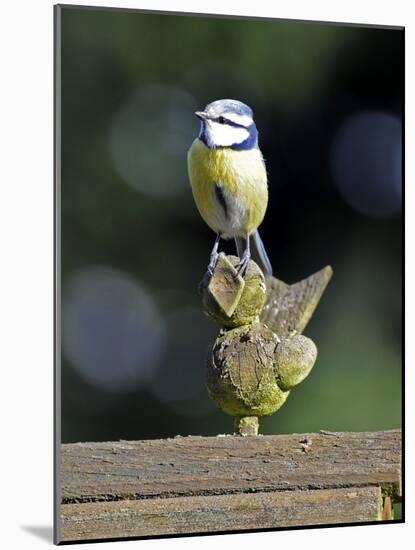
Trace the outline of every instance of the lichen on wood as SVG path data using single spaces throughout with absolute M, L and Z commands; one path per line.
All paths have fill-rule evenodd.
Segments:
M 289 394 L 278 387 L 274 369 L 275 354 L 279 341 L 278 337 L 262 323 L 255 323 L 230 330 L 223 330 L 217 339 L 208 358 L 207 379 L 207 386 L 209 394 L 224 412 L 230 415 L 241 417 L 262 416 L 269 415 L 278 410 Z
M 266 289 L 264 276 L 255 262 L 250 262 L 244 278 L 238 275 L 236 269 L 239 259 L 234 256 L 225 256 L 222 252 L 219 256 L 214 275 L 203 280 L 200 286 L 204 311 L 213 318 L 223 327 L 230 328 L 246 325 L 258 320 L 265 304 L 266 296 Z
M 235 429 L 235 433 L 244 436 L 258 435 L 259 425 L 258 416 L 244 416 L 240 417 L 236 416 L 234 422 Z
M 222 328 L 208 356 L 207 365 L 207 388 L 210 396 L 222 411 L 235 417 L 235 432 L 241 435 L 258 433 L 258 424 L 255 418 L 273 414 L 285 403 L 291 389 L 303 381 L 310 372 L 316 360 L 317 349 L 313 341 L 301 334 L 311 317 L 332 275 L 330 266 L 293 285 L 289 285 L 275 278 L 270 278 L 266 281 L 256 262 L 250 261 L 244 280 L 237 274 L 236 267 L 239 261 L 237 257 L 220 254 L 213 276 L 206 276 L 199 287 L 205 312 L 218 322 Z
M 317 347 L 311 339 L 302 335 L 295 335 L 290 338 L 285 339 L 280 342 L 275 351 L 274 358 L 274 364 L 275 374 L 279 387 L 284 390 L 289 390 L 303 381 L 310 372 L 315 363 L 317 356 Z

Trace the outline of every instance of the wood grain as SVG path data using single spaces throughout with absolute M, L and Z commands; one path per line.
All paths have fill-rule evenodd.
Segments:
M 326 267 L 297 283 L 290 285 L 273 277 L 267 281 L 267 295 L 266 304 L 261 316 L 261 321 L 264 323 L 281 338 L 288 337 L 294 334 L 301 334 L 310 320 L 332 276 L 333 272 L 331 266 Z
M 322 524 L 349 523 L 392 518 L 392 502 L 401 499 L 401 434 L 398 429 L 384 432 L 346 433 L 329 432 L 270 436 L 177 437 L 172 439 L 68 444 L 62 446 L 61 461 L 61 495 L 59 541 L 67 541 L 149 536 L 172 534 L 259 529 Z M 383 510 L 382 501 L 390 508 Z
M 367 486 L 379 486 L 395 498 L 400 496 L 401 433 L 398 429 L 383 432 L 349 433 L 329 433 L 242 437 L 234 436 L 212 437 L 179 437 L 174 439 L 93 443 L 80 443 L 63 445 L 61 455 L 62 503 L 89 502 L 151 498 L 226 494 L 247 492 L 347 488 Z
M 231 531 L 273 528 L 293 526 L 361 522 L 378 520 L 381 513 L 381 492 L 379 487 L 367 487 L 365 488 L 266 493 L 184 497 L 127 501 L 70 504 L 62 505 L 62 526 L 63 540 L 83 540 L 149 536 L 168 534 L 199 533 L 214 531 Z

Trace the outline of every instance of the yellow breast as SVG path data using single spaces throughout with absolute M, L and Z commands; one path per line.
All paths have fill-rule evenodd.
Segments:
M 225 237 L 242 236 L 253 233 L 261 223 L 264 217 L 268 200 L 267 177 L 264 162 L 259 148 L 238 151 L 228 148 L 209 149 L 201 140 L 197 139 L 193 143 L 188 154 L 188 169 L 193 195 L 198 209 L 205 222 L 216 232 L 221 232 Z M 215 191 L 216 185 L 220 185 L 228 206 L 228 213 L 225 217 Z

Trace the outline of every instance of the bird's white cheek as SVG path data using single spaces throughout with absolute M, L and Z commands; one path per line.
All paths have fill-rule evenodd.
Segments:
M 242 143 L 244 141 L 249 137 L 249 131 L 244 128 L 240 128 L 224 124 L 220 124 L 216 122 L 211 121 L 209 125 L 210 132 L 212 140 L 215 145 L 224 147 Z

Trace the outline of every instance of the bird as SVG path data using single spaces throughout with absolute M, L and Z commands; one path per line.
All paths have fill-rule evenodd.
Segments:
M 268 202 L 268 191 L 267 172 L 264 159 L 258 145 L 258 132 L 253 116 L 253 110 L 243 102 L 233 99 L 221 99 L 209 103 L 203 111 L 196 111 L 195 115 L 200 119 L 200 130 L 197 137 L 190 146 L 187 157 L 188 173 L 193 196 L 198 210 L 203 220 L 216 234 L 207 269 L 209 275 L 213 274 L 218 258 L 219 243 L 221 239 L 234 239 L 239 260 L 236 273 L 244 277 L 251 259 L 255 261 L 263 272 L 266 279 L 272 277 L 272 267 L 259 233 L 258 229 L 264 218 Z

